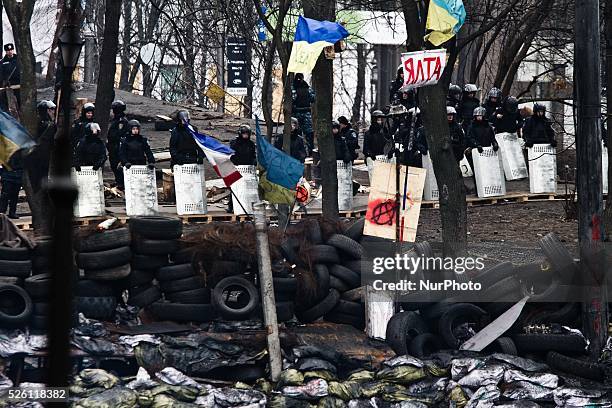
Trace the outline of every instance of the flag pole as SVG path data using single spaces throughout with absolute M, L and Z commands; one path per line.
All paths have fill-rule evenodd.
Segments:
M 247 212 L 247 211 L 241 202 L 235 194 L 231 188 L 232 187 L 227 187 L 231 189 L 230 190 L 232 197 L 235 198 L 236 201 L 244 212 L 246 216 L 247 215 L 250 216 L 253 215 Z

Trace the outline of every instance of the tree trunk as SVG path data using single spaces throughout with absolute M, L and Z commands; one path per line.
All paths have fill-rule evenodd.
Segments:
M 119 89 L 123 90 L 130 91 L 129 78 L 131 64 L 130 60 L 132 25 L 133 20 L 132 17 L 132 0 L 126 0 L 123 4 L 123 18 L 124 20 L 122 38 L 121 61 L 121 69 L 119 85 Z
M 106 134 L 109 120 L 110 107 L 113 100 L 116 68 L 116 57 L 118 48 L 119 28 L 121 9 L 121 0 L 107 0 L 105 11 L 104 40 L 99 64 L 100 68 L 97 85 L 96 98 L 96 106 L 98 114 L 96 118 L 101 128 L 101 134 Z
M 449 50 L 449 60 L 441 79 L 437 85 L 419 88 L 419 104 L 422 114 L 430 154 L 439 190 L 439 200 L 442 229 L 443 255 L 447 257 L 463 257 L 467 252 L 467 209 L 463 179 L 451 147 L 450 138 L 446 114 L 446 93 L 456 57 L 456 50 L 453 44 Z M 416 3 L 406 0 L 401 0 L 409 38 L 408 43 L 417 48 L 408 48 L 409 52 L 422 49 L 423 45 L 424 20 L 419 20 L 419 12 Z
M 357 58 L 357 80 L 355 96 L 352 107 L 351 123 L 355 125 L 362 119 L 360 113 L 365 91 L 365 74 L 367 62 L 366 59 L 366 55 L 365 44 L 357 44 L 356 48 Z
M 612 104 L 609 102 L 612 101 L 612 0 L 605 0 L 604 6 L 605 32 L 605 43 L 606 51 L 605 55 L 606 91 L 606 101 L 607 133 L 608 149 L 612 144 Z M 603 215 L 604 230 L 606 233 L 605 241 L 612 241 L 612 195 L 610 191 L 610 185 L 612 178 L 612 154 L 608 151 L 608 193 L 605 208 Z
M 313 72 L 312 79 L 316 97 L 313 109 L 316 120 L 313 124 L 313 129 L 317 139 L 320 154 L 321 176 L 321 184 L 323 189 L 322 206 L 323 217 L 334 220 L 339 218 L 338 200 L 337 196 L 338 192 L 337 168 L 334 141 L 331 131 L 333 110 L 333 61 L 326 59 L 322 53 L 318 60 Z M 335 21 L 335 2 L 328 2 L 324 0 L 303 0 L 304 17 L 331 21 Z
M 274 59 L 276 52 L 275 48 L 272 44 L 268 44 L 266 51 L 265 57 L 263 78 L 262 85 L 262 109 L 267 128 L 266 133 L 267 140 L 270 141 L 273 133 L 274 119 L 273 120 L 272 105 L 273 94 L 272 85 L 272 77 L 273 73 Z
M 37 118 L 35 109 L 37 94 L 37 90 L 34 71 L 35 61 L 30 31 L 30 21 L 34 6 L 34 0 L 25 0 L 20 3 L 10 1 L 5 4 L 7 15 L 11 24 L 21 70 L 21 122 L 31 135 L 37 134 Z M 49 232 L 49 207 L 46 203 L 46 192 L 42 190 L 34 192 L 26 170 L 24 180 L 24 188 L 32 216 L 33 226 L 35 230 L 45 234 Z

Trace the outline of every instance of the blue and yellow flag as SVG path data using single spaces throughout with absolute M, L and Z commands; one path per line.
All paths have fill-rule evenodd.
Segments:
M 298 160 L 271 145 L 261 134 L 259 120 L 256 116 L 256 132 L 257 154 L 257 161 L 260 168 L 259 181 L 259 188 L 263 194 L 263 199 L 271 203 L 280 204 L 294 204 L 296 189 L 298 183 L 304 172 L 304 165 Z
M 327 21 L 320 21 L 299 16 L 288 67 L 288 72 L 301 73 L 309 73 L 313 70 L 317 60 L 321 52 L 325 47 L 332 46 L 338 41 L 349 36 L 349 32 L 339 23 Z
M 466 13 L 462 0 L 430 0 L 426 25 L 426 29 L 433 31 L 425 36 L 425 40 L 436 46 L 438 46 L 449 40 L 455 36 L 465 21 Z
M 13 154 L 22 149 L 27 149 L 35 146 L 36 144 L 29 134 L 17 120 L 7 113 L 0 110 L 0 164 L 4 165 L 8 165 Z

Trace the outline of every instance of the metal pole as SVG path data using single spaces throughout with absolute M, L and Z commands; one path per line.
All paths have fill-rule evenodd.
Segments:
M 270 362 L 271 380 L 276 383 L 279 379 L 282 368 L 282 360 L 279 334 L 274 293 L 268 237 L 268 226 L 266 216 L 266 202 L 253 203 L 257 249 L 258 253 L 258 261 L 260 284 L 263 307 L 264 323 L 266 327 L 267 335 L 268 351 L 270 358 Z
M 584 333 L 591 343 L 590 351 L 592 357 L 598 357 L 606 343 L 608 323 L 608 314 L 605 272 L 597 271 L 591 267 L 592 256 L 601 250 L 601 242 L 604 236 L 602 217 L 603 198 L 602 191 L 601 144 L 599 140 L 600 131 L 601 97 L 600 68 L 600 37 L 599 0 L 576 0 L 575 5 L 574 83 L 577 106 L 577 130 L 576 134 L 577 174 L 579 213 L 578 219 L 581 266 L 580 281 L 583 286 L 584 300 L 582 313 Z

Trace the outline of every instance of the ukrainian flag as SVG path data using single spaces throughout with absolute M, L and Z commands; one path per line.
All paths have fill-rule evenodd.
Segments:
M 22 125 L 18 122 L 12 116 L 5 112 L 0 110 L 0 164 L 8 166 L 11 158 L 13 154 L 22 149 L 28 149 L 34 147 L 36 144 Z
M 325 47 L 332 46 L 338 41 L 349 36 L 348 32 L 341 24 L 334 22 L 315 20 L 299 16 L 294 40 L 287 71 L 297 73 L 311 73 L 321 52 Z
M 433 31 L 425 36 L 425 40 L 436 46 L 438 46 L 449 40 L 455 36 L 465 21 L 466 13 L 462 0 L 430 0 L 426 25 L 426 29 Z
M 304 165 L 299 161 L 271 145 L 261 134 L 259 120 L 256 116 L 256 128 L 257 160 L 260 172 L 259 175 L 259 188 L 261 191 L 263 199 L 271 203 L 280 204 L 293 204 L 295 200 L 295 196 L 297 185 L 303 174 L 304 169 Z

